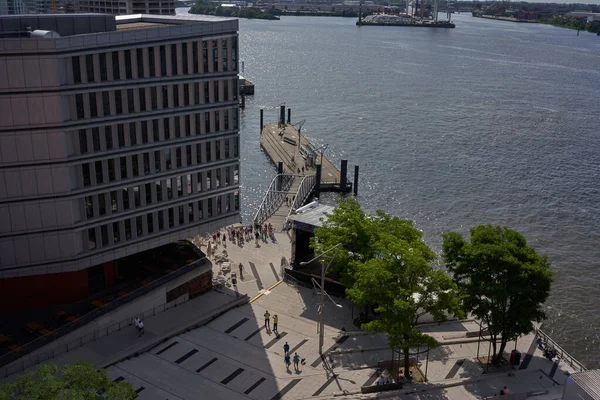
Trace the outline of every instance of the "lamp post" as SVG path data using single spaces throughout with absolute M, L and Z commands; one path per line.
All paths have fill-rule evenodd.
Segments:
M 320 164 L 323 165 L 322 163 L 323 161 L 323 155 L 324 151 L 328 148 L 329 144 L 325 144 L 319 148 L 320 154 Z
M 341 308 L 342 306 L 334 302 L 328 294 L 326 294 L 324 286 L 325 282 L 325 274 L 335 258 L 342 244 L 340 243 L 327 250 L 309 261 L 304 262 L 300 262 L 300 265 L 304 265 L 309 264 L 314 261 L 320 258 L 331 251 L 336 250 L 336 251 L 326 268 L 325 263 L 323 259 L 321 259 L 321 273 L 320 280 L 321 282 L 319 286 L 321 290 L 320 299 L 318 328 L 319 332 L 319 354 L 322 355 L 323 354 L 324 332 L 324 316 L 325 298 L 325 294 L 337 307 Z M 313 278 L 313 284 L 316 284 L 316 282 Z

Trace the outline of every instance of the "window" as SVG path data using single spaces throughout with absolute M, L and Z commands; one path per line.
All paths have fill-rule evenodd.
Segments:
M 181 168 L 182 166 L 182 155 L 181 148 L 177 147 L 179 148 L 176 148 L 176 164 L 177 168 Z
M 158 210 L 158 221 L 159 231 L 162 231 L 164 228 L 164 213 L 161 209 L 159 212 Z
M 168 86 L 162 86 L 162 98 L 163 108 L 168 108 Z
M 181 204 L 178 208 L 179 225 L 183 225 L 185 223 L 184 220 L 184 206 L 182 205 Z
M 130 141 L 130 145 L 133 146 L 137 144 L 136 127 L 136 123 L 133 122 L 129 124 L 129 131 Z
M 112 127 L 109 125 L 104 127 L 105 134 L 106 144 L 107 149 L 113 149 L 114 146 L 112 134 Z
M 90 168 L 89 164 L 82 164 L 82 173 L 83 177 L 84 187 L 90 186 L 91 184 Z
M 153 214 L 147 214 L 146 219 L 147 219 L 148 233 L 153 233 L 154 231 Z
M 163 195 L 162 190 L 163 186 L 160 180 L 155 182 L 157 198 L 157 202 L 161 202 L 163 199 Z
M 229 95 L 229 80 L 225 80 L 223 81 L 224 91 L 224 101 L 230 101 L 231 99 Z
M 86 55 L 85 58 L 86 58 L 86 62 L 87 78 L 88 82 L 93 82 L 95 81 L 94 72 L 94 67 L 93 56 L 91 55 Z
M 194 104 L 200 104 L 200 84 L 198 83 L 194 83 Z
M 224 139 L 224 156 L 225 158 L 229 158 L 230 157 L 229 140 L 230 139 Z
M 108 167 L 109 181 L 112 182 L 116 180 L 116 176 L 115 165 L 114 159 L 109 159 L 108 162 Z
M 113 239 L 114 243 L 119 243 L 121 239 L 120 237 L 120 233 L 119 222 L 115 222 L 112 224 L 113 234 Z
M 179 85 L 175 84 L 174 86 L 173 84 L 173 93 L 174 107 L 179 107 L 180 103 L 179 102 Z
M 76 102 L 76 106 L 77 118 L 82 120 L 85 116 L 84 108 L 83 95 L 81 94 L 76 94 L 75 98 Z
M 237 37 L 235 36 L 231 38 L 231 45 L 232 51 L 231 49 L 232 61 L 232 66 L 234 71 L 237 71 L 238 66 L 237 63 Z
M 146 175 L 150 173 L 150 157 L 149 153 L 144 153 L 143 155 L 144 173 Z
M 190 115 L 186 115 L 185 118 L 185 136 L 191 136 L 191 117 Z
M 79 56 L 74 56 L 70 59 L 72 59 L 72 63 L 73 73 L 74 83 L 81 83 L 81 69 Z
M 122 189 L 123 204 L 123 208 L 124 210 L 128 210 L 130 207 L 129 193 L 129 189 Z
M 233 111 L 232 109 L 233 119 L 233 127 L 231 127 L 235 130 L 237 130 L 239 126 L 238 125 L 238 110 L 236 107 Z
M 208 72 L 208 56 L 207 43 L 208 42 L 204 41 L 202 43 L 202 52 L 203 68 L 203 72 Z
M 122 94 L 121 90 L 116 90 L 115 93 L 115 98 L 116 114 L 121 114 L 123 113 Z
M 124 147 L 125 145 L 125 141 L 124 126 L 121 124 L 120 123 L 117 127 L 118 139 L 118 146 L 120 147 Z
M 100 151 L 101 147 L 100 143 L 100 139 L 99 128 L 92 128 L 92 135 L 93 149 L 95 152 Z
M 176 116 L 175 118 L 174 116 L 175 128 L 175 137 L 177 138 L 181 137 L 181 126 L 180 122 L 181 118 L 180 116 Z
M 188 221 L 194 221 L 194 216 L 193 203 L 188 203 L 187 207 L 188 209 Z
M 220 113 L 219 111 L 215 111 L 214 113 L 215 123 L 215 130 L 216 132 L 220 131 Z
M 96 237 L 95 228 L 92 228 L 88 229 L 88 246 L 89 250 L 92 250 L 97 248 Z
M 178 63 L 177 50 L 176 51 L 177 45 L 172 43 L 171 48 L 171 61 L 172 75 L 178 75 L 178 71 L 177 66 Z
M 240 166 L 236 165 L 234 167 L 234 185 L 237 185 L 239 182 L 239 167 Z
M 193 66 L 193 73 L 199 73 L 199 69 L 198 52 L 198 43 L 196 42 L 192 42 L 194 43 L 191 43 L 192 48 Z
M 93 201 L 91 196 L 86 196 L 84 200 L 85 207 L 86 211 L 86 215 L 88 219 L 94 218 L 93 217 Z
M 99 56 L 99 66 L 101 77 L 100 76 L 101 81 L 107 81 L 108 79 L 107 72 L 106 53 L 100 53 Z
M 140 188 L 139 186 L 135 186 L 134 188 L 133 186 L 134 200 L 135 207 L 140 207 L 141 205 L 141 197 Z
M 177 189 L 178 197 L 182 197 L 183 195 L 182 177 L 180 176 L 179 175 L 176 179 Z
M 199 207 L 198 212 L 198 218 L 201 219 L 203 218 L 203 201 L 199 201 L 198 204 Z
M 229 186 L 230 184 L 230 179 L 231 167 L 225 167 L 225 177 L 224 182 L 225 180 L 225 186 Z
M 151 104 L 152 110 L 156 110 L 158 108 L 157 93 L 157 87 L 152 87 L 151 90 Z
M 224 130 L 228 130 L 229 128 L 229 112 L 230 111 L 226 110 L 223 112 L 224 116 Z
M 230 211 L 230 195 L 231 197 L 230 193 L 227 193 L 225 196 L 225 210 L 226 212 Z
M 140 107 L 140 111 L 145 111 L 147 110 L 146 97 L 146 91 L 144 88 L 140 88 L 139 91 Z
M 206 161 L 208 162 L 212 161 L 211 152 L 211 143 L 206 143 Z
M 201 133 L 201 127 L 200 118 L 200 114 L 194 114 L 195 124 L 196 135 L 202 134 Z
M 133 113 L 135 112 L 134 99 L 133 89 L 127 89 L 128 107 L 128 113 Z
M 227 41 L 226 39 L 222 39 L 221 41 L 222 45 L 222 67 L 223 71 L 227 71 L 228 70 L 227 55 Z
M 167 197 L 167 199 L 172 199 L 173 195 L 172 185 L 172 181 L 169 177 L 169 179 L 166 179 Z
M 132 172 L 134 177 L 140 176 L 139 175 L 138 155 L 132 155 Z
M 145 194 L 146 204 L 152 204 L 152 188 L 150 183 L 146 184 L 145 183 L 144 189 L 145 187 Z
M 101 161 L 97 161 L 95 162 L 96 176 L 96 183 L 99 184 L 103 183 L 102 162 L 101 164 Z
M 121 175 L 121 179 L 126 179 L 127 177 L 127 168 L 126 157 L 120 157 L 120 163 Z
M 112 60 L 113 78 L 116 80 L 120 79 L 120 68 L 118 52 L 114 51 L 113 53 L 112 51 Z
M 213 72 L 217 72 L 218 70 L 218 41 L 213 39 L 212 44 L 213 64 Z
M 105 91 L 101 93 L 102 97 L 102 101 L 103 115 L 106 116 L 110 115 L 110 109 L 109 96 L 108 92 Z
M 170 118 L 165 118 L 164 120 L 163 118 L 163 123 L 165 139 L 169 139 L 171 138 L 170 133 Z
M 80 154 L 84 154 L 88 152 L 87 145 L 87 133 L 85 129 L 80 129 L 78 133 L 79 133 L 79 138 Z
M 158 120 L 154 120 L 152 121 L 153 129 L 153 140 L 154 142 L 158 142 L 160 141 L 160 137 L 159 126 Z
M 204 103 L 209 103 L 209 84 L 208 82 L 204 82 L 203 86 L 204 92 Z
M 210 121 L 209 112 L 204 112 L 203 114 L 205 126 L 205 132 L 207 133 L 211 133 L 210 125 Z
M 190 95 L 189 90 L 189 86 L 188 84 L 184 84 L 183 86 L 184 96 L 184 106 L 188 106 L 190 105 L 189 96 Z
M 215 143 L 215 150 L 216 160 L 220 160 L 221 158 L 221 140 L 216 140 Z
M 137 236 L 139 237 L 143 235 L 143 231 L 142 218 L 141 216 L 137 216 L 136 219 L 136 228 Z
M 170 228 L 174 226 L 174 212 L 173 208 L 169 208 L 168 211 L 168 225 Z
M 100 217 L 101 216 L 106 214 L 106 205 L 105 196 L 104 194 L 100 194 L 99 196 L 98 194 L 99 213 Z
M 108 244 L 108 230 L 106 225 L 102 225 L 101 228 L 101 234 L 102 246 L 107 246 Z
M 200 165 L 201 163 L 201 144 L 196 144 L 196 164 Z
M 160 54 L 161 72 L 161 76 L 167 76 L 167 64 L 166 51 L 165 46 L 160 46 Z
M 142 140 L 142 144 L 146 144 L 149 142 L 148 127 L 148 122 L 146 121 L 142 121 L 141 124 L 141 130 Z
M 182 60 L 183 74 L 188 74 L 188 57 L 187 50 L 188 44 L 186 43 L 182 43 Z
M 126 79 L 132 79 L 132 65 L 131 54 L 131 50 L 125 50 L 124 53 L 125 63 L 125 67 Z
M 156 76 L 155 61 L 154 51 L 154 47 L 150 47 L 148 48 L 149 68 L 149 73 L 150 77 L 152 77 Z
M 187 166 L 191 166 L 192 164 L 192 149 L 191 145 L 187 145 L 186 148 L 186 160 Z
M 125 228 L 125 234 L 126 240 L 132 239 L 131 238 L 131 221 L 130 219 L 126 219 L 124 222 Z
M 231 99 L 231 100 L 236 101 L 238 100 L 238 79 L 236 78 L 232 80 L 231 83 L 232 88 L 233 96 Z
M 222 186 L 221 173 L 221 168 L 217 168 L 219 169 L 216 169 L 216 188 L 220 188 Z
M 214 102 L 218 102 L 221 101 L 219 94 L 219 81 L 214 81 L 213 84 L 213 96 Z
M 158 151 L 154 151 L 154 158 L 155 168 L 155 172 L 160 172 L 161 170 L 161 168 L 160 151 L 156 150 Z
M 207 215 L 208 217 L 212 217 L 213 213 L 213 207 L 212 200 L 214 199 L 208 199 L 207 210 Z
M 239 192 L 237 191 L 235 191 L 234 194 L 234 204 L 235 210 L 239 210 L 240 208 L 239 196 Z
M 136 51 L 137 63 L 137 68 L 138 78 L 143 78 L 144 76 L 144 72 L 143 49 L 139 47 Z

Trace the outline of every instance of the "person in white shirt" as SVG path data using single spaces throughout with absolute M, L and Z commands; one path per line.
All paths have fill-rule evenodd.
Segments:
M 138 326 L 139 332 L 139 337 L 141 337 L 144 333 L 144 326 L 143 321 L 139 320 Z

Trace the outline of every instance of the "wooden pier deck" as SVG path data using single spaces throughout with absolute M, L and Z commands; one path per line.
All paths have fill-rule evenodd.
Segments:
M 296 128 L 289 124 L 281 127 L 276 123 L 272 124 L 267 124 L 263 127 L 260 140 L 261 146 L 273 163 L 277 166 L 279 162 L 283 163 L 284 173 L 298 174 L 302 174 L 302 167 L 305 166 L 305 175 L 316 175 L 316 167 L 306 167 L 305 159 L 303 155 L 300 151 L 302 145 L 315 149 L 315 147 L 303 136 L 299 134 Z M 347 182 L 346 188 L 340 188 L 340 172 L 324 154 L 322 160 L 321 182 L 320 187 L 320 191 L 350 191 L 352 187 L 351 182 Z M 321 153 L 317 151 L 317 159 L 314 164 L 321 163 Z

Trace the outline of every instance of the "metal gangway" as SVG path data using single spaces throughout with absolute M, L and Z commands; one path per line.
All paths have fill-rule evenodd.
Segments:
M 303 206 L 315 187 L 316 178 L 315 175 L 304 175 L 286 174 L 282 173 L 275 176 L 272 181 L 253 220 L 255 225 L 261 225 L 267 222 L 271 223 L 274 227 L 284 229 L 288 228 L 288 222 L 289 218 L 297 208 Z

